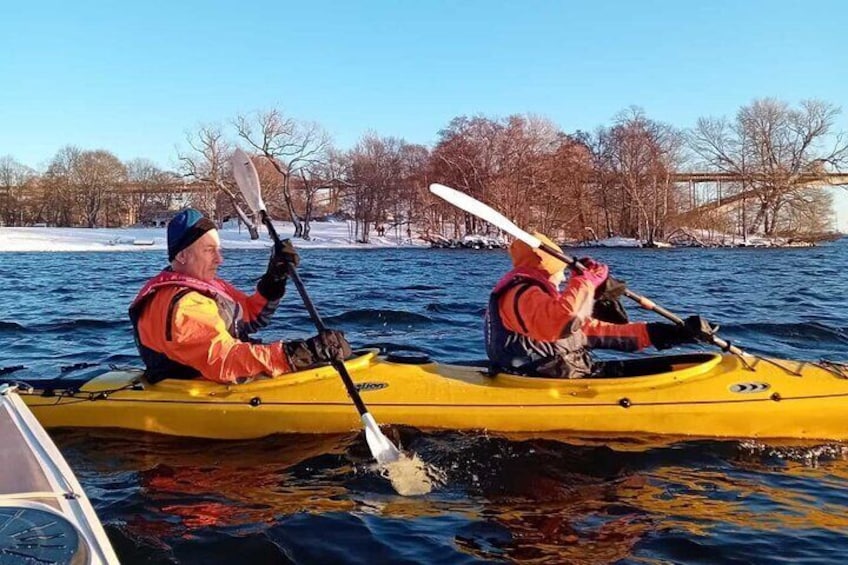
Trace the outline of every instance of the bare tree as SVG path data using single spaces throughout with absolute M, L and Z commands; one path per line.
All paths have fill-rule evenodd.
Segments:
M 368 242 L 372 224 L 384 222 L 388 205 L 396 196 L 397 182 L 401 175 L 401 152 L 405 142 L 395 137 L 379 137 L 375 132 L 369 132 L 363 136 L 350 153 L 351 166 L 348 179 L 351 187 L 347 194 L 354 216 L 357 241 Z
M 2 224 L 10 226 L 23 224 L 23 210 L 26 196 L 24 192 L 25 187 L 38 176 L 34 170 L 20 163 L 10 156 L 2 156 L 0 160 L 0 197 L 2 201 L 0 208 L 2 212 Z
M 799 235 L 817 237 L 834 231 L 836 227 L 833 209 L 833 195 L 821 187 L 813 187 L 806 190 L 793 192 L 787 198 L 786 212 L 782 214 L 775 229 L 776 234 L 791 237 Z
M 300 169 L 300 177 L 298 187 L 303 196 L 303 238 L 309 240 L 311 222 L 317 208 L 322 205 L 325 210 L 334 213 L 339 211 L 339 205 L 342 194 L 346 193 L 352 186 L 348 179 L 350 170 L 349 166 L 350 162 L 345 155 L 328 146 L 325 154 L 321 160 L 317 159 L 308 166 Z M 325 195 L 325 198 L 319 201 L 319 195 Z
M 210 188 L 195 199 L 194 205 L 210 214 L 220 224 L 223 219 L 223 207 L 224 201 L 228 202 L 241 221 L 247 226 L 251 239 L 259 239 L 259 234 L 255 222 L 248 218 L 241 205 L 243 199 L 232 181 L 231 164 L 232 149 L 218 126 L 202 126 L 196 133 L 187 135 L 187 142 L 192 151 L 179 154 L 184 176 L 206 184 Z
M 72 146 L 65 146 L 57 152 L 44 175 L 40 188 L 39 193 L 36 197 L 37 203 L 34 210 L 34 219 L 58 226 L 72 226 L 75 219 L 74 187 L 75 183 L 73 176 L 78 167 L 82 152 L 79 148 Z
M 442 182 L 455 187 L 482 201 L 491 201 L 494 197 L 488 192 L 499 171 L 498 141 L 504 128 L 503 123 L 481 116 L 470 117 L 462 116 L 453 119 L 445 129 L 439 132 L 439 140 L 432 153 L 432 161 L 431 166 L 434 176 Z M 443 231 L 441 226 L 443 219 L 453 224 L 453 236 L 459 236 L 461 231 L 472 233 L 478 232 L 482 222 L 472 215 L 462 212 L 447 204 L 438 202 L 432 212 L 437 216 L 433 219 L 439 226 L 438 231 Z M 505 213 L 514 214 L 521 210 L 512 209 L 507 202 Z
M 554 185 L 555 164 L 552 159 L 561 143 L 561 132 L 550 120 L 536 116 L 512 115 L 505 120 L 496 142 L 496 173 L 490 188 L 491 195 L 508 214 L 526 226 L 541 230 L 554 236 L 558 235 L 567 218 L 555 209 L 553 196 L 562 188 Z
M 593 164 L 591 151 L 586 142 L 577 137 L 560 134 L 555 148 L 551 153 L 540 155 L 538 159 L 541 177 L 545 180 L 539 184 L 539 191 L 534 191 L 533 198 L 534 205 L 539 215 L 538 228 L 542 232 L 552 234 L 558 233 L 576 239 L 584 237 L 587 228 L 593 231 L 597 223 L 592 212 L 597 206 L 593 194 L 590 189 L 593 176 Z
M 92 228 L 98 225 L 98 221 L 102 216 L 102 224 L 108 226 L 109 222 L 110 203 L 109 199 L 110 195 L 115 194 L 117 187 L 126 181 L 126 169 L 122 162 L 113 154 L 104 150 L 82 151 L 71 170 L 71 182 L 75 189 L 76 201 L 82 215 L 82 219 L 86 226 Z
M 815 100 L 803 101 L 798 108 L 793 108 L 783 101 L 768 98 L 757 100 L 739 110 L 734 121 L 730 122 L 724 118 L 701 118 L 689 135 L 693 150 L 715 169 L 739 176 L 742 180 L 742 192 L 749 192 L 758 204 L 753 221 L 746 228 L 748 233 L 754 233 L 761 226 L 765 234 L 771 235 L 779 225 L 781 212 L 785 210 L 791 215 L 795 213 L 791 208 L 806 201 L 799 195 L 812 185 L 824 182 L 829 172 L 842 170 L 848 163 L 848 140 L 843 132 L 834 133 L 833 128 L 840 109 L 826 102 Z
M 412 228 L 413 224 L 420 222 L 430 201 L 429 186 L 429 171 L 430 151 L 423 145 L 404 143 L 400 149 L 401 171 L 396 197 L 392 203 L 394 220 L 393 224 L 396 230 L 405 230 L 406 237 L 411 240 L 413 236 Z M 402 240 L 402 234 L 397 237 Z
M 682 135 L 670 126 L 647 118 L 641 109 L 633 107 L 618 115 L 614 126 L 599 130 L 597 163 L 604 181 L 621 190 L 623 198 L 617 199 L 620 206 L 618 223 L 621 233 L 642 238 L 651 243 L 664 233 L 675 194 L 674 172 L 679 169 L 682 159 Z
M 431 170 L 434 177 L 464 190 L 479 199 L 497 204 L 499 210 L 523 225 L 540 229 L 556 235 L 576 219 L 567 212 L 564 200 L 563 175 L 557 173 L 560 167 L 557 154 L 566 142 L 566 136 L 548 119 L 532 115 L 513 115 L 503 119 L 492 119 L 481 116 L 455 118 L 440 134 L 440 140 L 431 154 Z M 473 216 L 437 205 L 432 212 L 453 220 L 455 236 L 462 224 L 466 233 L 489 231 L 491 227 Z
M 156 213 L 161 213 L 169 210 L 173 201 L 172 187 L 179 183 L 178 176 L 174 173 L 163 171 L 150 160 L 138 158 L 126 163 L 127 172 L 128 190 L 125 199 L 129 223 L 133 224 L 140 221 L 147 221 Z
M 309 178 L 317 166 L 326 161 L 331 145 L 329 135 L 316 123 L 300 122 L 292 118 L 286 117 L 278 110 L 274 109 L 264 112 L 258 112 L 252 117 L 238 116 L 234 122 L 239 136 L 270 161 L 282 177 L 281 190 L 285 205 L 294 227 L 294 237 L 309 238 L 309 230 L 305 229 L 302 219 L 307 222 L 311 219 L 306 212 L 311 211 L 314 192 L 307 191 L 303 194 L 304 212 L 299 213 L 295 204 L 296 200 L 293 194 L 294 179 Z M 308 186 L 316 186 L 311 179 Z

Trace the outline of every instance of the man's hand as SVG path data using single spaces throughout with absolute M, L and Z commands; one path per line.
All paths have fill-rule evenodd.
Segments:
M 301 370 L 316 364 L 338 360 L 344 360 L 352 355 L 351 348 L 342 331 L 332 330 L 326 330 L 306 340 L 295 340 L 284 343 L 284 348 L 294 369 Z
M 281 299 L 285 293 L 285 289 L 289 271 L 289 266 L 296 267 L 300 264 L 300 257 L 289 239 L 282 240 L 279 250 L 276 245 L 269 260 L 265 275 L 261 277 L 257 286 L 258 292 L 269 301 L 276 301 Z
M 711 326 L 707 320 L 696 315 L 685 319 L 683 325 L 672 324 L 660 322 L 648 323 L 647 328 L 650 340 L 656 349 L 660 350 L 687 343 L 694 343 L 702 339 L 708 339 L 719 327 Z
M 581 271 L 577 267 L 573 267 L 573 273 L 572 278 L 585 280 L 591 283 L 595 289 L 601 286 L 608 278 L 609 269 L 605 264 L 595 261 L 588 257 L 579 259 L 579 261 L 585 268 Z

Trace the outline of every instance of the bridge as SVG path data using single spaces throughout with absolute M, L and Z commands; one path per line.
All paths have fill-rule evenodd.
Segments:
M 166 182 L 154 183 L 125 182 L 115 188 L 115 193 L 128 194 L 190 194 L 216 190 L 216 188 L 212 183 L 194 180 L 190 181 L 175 180 Z
M 682 173 L 673 173 L 673 182 L 707 183 L 727 183 L 740 182 L 744 179 L 749 181 L 766 180 L 766 175 L 757 173 L 744 177 L 740 174 L 723 172 L 684 172 Z M 807 184 L 810 186 L 843 186 L 848 185 L 848 173 L 828 173 L 822 174 L 807 173 L 800 175 L 799 179 L 802 184 Z
M 744 180 L 748 182 L 763 181 L 769 179 L 765 174 L 755 173 L 744 177 L 740 174 L 724 172 L 682 172 L 674 173 L 672 177 L 675 183 L 688 183 L 690 209 L 687 213 L 699 212 L 717 208 L 755 195 L 755 191 L 750 190 L 735 192 L 730 195 L 723 195 L 723 187 L 728 184 L 740 183 Z M 848 173 L 826 173 L 822 174 L 806 173 L 798 177 L 799 184 L 811 187 L 825 187 L 848 186 Z M 715 184 L 715 190 L 710 190 L 705 194 L 697 189 L 697 184 Z

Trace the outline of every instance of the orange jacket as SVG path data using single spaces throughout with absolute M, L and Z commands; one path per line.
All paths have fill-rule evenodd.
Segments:
M 248 296 L 220 279 L 212 282 L 224 292 L 215 297 L 179 284 L 164 284 L 142 296 L 151 284 L 163 275 L 149 282 L 139 295 L 143 301 L 137 325 L 137 337 L 143 346 L 165 356 L 169 360 L 194 369 L 205 379 L 222 383 L 234 383 L 242 379 L 261 375 L 274 376 L 293 371 L 280 341 L 267 344 L 254 344 L 245 340 L 247 334 L 267 324 L 270 316 L 276 308 L 276 302 L 270 303 L 258 293 Z
M 536 285 L 518 285 L 507 290 L 498 300 L 500 318 L 507 329 L 539 341 L 553 342 L 581 329 L 587 337 L 589 347 L 632 351 L 644 348 L 651 344 L 645 323 L 614 324 L 597 320 L 591 317 L 594 300 L 594 286 L 581 278 L 571 277 L 565 289 L 556 295 L 551 295 Z

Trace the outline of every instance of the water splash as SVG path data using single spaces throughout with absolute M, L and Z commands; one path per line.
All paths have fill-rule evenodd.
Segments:
M 832 443 L 816 445 L 772 445 L 753 440 L 745 440 L 740 442 L 739 447 L 740 451 L 745 454 L 801 463 L 810 468 L 817 468 L 822 462 L 844 460 L 848 459 L 848 445 L 840 443 Z
M 404 454 L 396 461 L 384 465 L 379 468 L 380 475 L 389 480 L 397 493 L 403 496 L 420 496 L 430 493 L 434 487 L 445 483 L 446 475 L 442 470 L 435 466 L 427 463 L 420 459 L 414 452 L 411 456 Z

